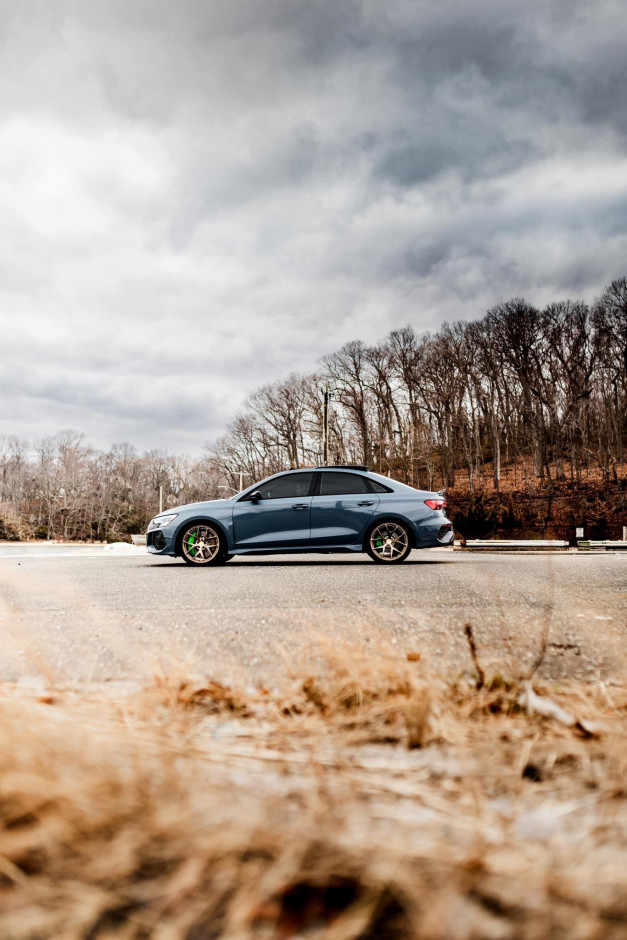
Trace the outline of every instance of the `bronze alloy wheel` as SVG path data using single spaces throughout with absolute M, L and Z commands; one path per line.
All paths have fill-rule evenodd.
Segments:
M 411 544 L 409 532 L 401 523 L 390 521 L 378 524 L 371 532 L 368 538 L 366 547 L 369 555 L 377 562 L 390 564 L 403 562 L 411 551 Z
M 225 557 L 225 547 L 223 543 L 223 536 L 214 528 L 207 524 L 194 524 L 183 533 L 181 544 L 181 550 L 184 561 L 190 565 L 207 566 L 221 563 Z

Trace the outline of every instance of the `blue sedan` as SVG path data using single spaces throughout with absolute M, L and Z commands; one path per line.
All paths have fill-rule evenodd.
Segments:
M 445 500 L 440 493 L 419 490 L 369 471 L 366 467 L 342 466 L 287 471 L 270 477 L 229 498 L 189 504 L 162 512 L 151 521 L 147 534 L 148 552 L 158 555 L 180 556 L 190 565 L 209 566 L 223 563 L 235 555 L 299 552 L 367 552 L 374 561 L 385 564 L 398 564 L 405 560 L 412 549 L 449 545 L 453 538 L 453 526 L 444 514 Z

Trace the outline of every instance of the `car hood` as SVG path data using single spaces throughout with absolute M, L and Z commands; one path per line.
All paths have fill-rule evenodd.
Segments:
M 170 507 L 161 514 L 163 515 L 173 513 L 180 513 L 191 510 L 202 509 L 217 507 L 224 507 L 232 504 L 230 499 L 221 498 L 212 500 L 202 501 L 186 504 L 170 508 Z

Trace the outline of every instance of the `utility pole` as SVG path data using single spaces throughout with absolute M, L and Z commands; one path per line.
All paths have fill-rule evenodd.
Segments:
M 323 446 L 323 465 L 327 466 L 329 457 L 329 401 L 334 399 L 334 394 L 327 384 L 323 391 L 323 426 L 322 430 Z

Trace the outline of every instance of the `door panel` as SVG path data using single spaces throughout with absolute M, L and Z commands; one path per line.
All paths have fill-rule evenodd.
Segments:
M 327 546 L 362 543 L 365 531 L 380 501 L 379 497 L 373 493 L 354 494 L 313 497 L 311 511 L 311 545 Z
M 291 498 L 260 500 L 256 502 L 244 501 L 236 504 L 233 511 L 234 540 L 236 548 L 273 548 L 308 545 L 310 536 L 311 497 L 289 497 Z
M 234 540 L 236 548 L 265 549 L 309 545 L 310 527 L 311 492 L 314 480 L 313 470 L 280 474 L 252 488 L 249 494 L 236 502 L 233 512 Z M 260 498 L 254 501 L 249 498 L 254 491 Z

